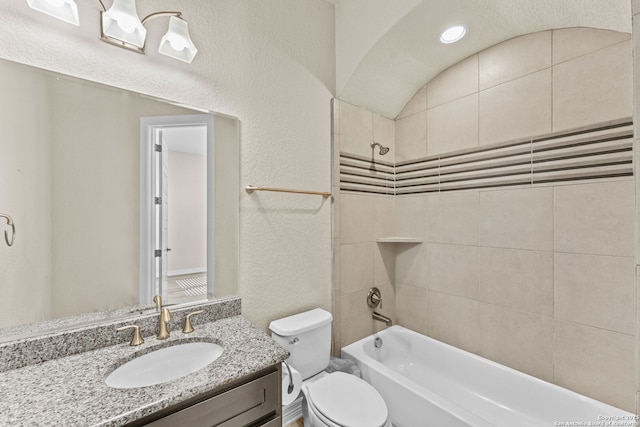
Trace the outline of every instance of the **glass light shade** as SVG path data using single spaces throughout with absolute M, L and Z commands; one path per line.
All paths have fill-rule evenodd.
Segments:
M 440 38 L 440 43 L 448 44 L 456 42 L 460 40 L 465 36 L 466 32 L 466 27 L 462 26 L 454 26 L 447 29 L 441 33 Z
M 28 6 L 33 9 L 74 25 L 79 26 L 79 19 L 77 6 L 74 0 L 27 0 Z
M 161 39 L 159 50 L 160 53 L 188 63 L 191 63 L 198 50 L 193 43 L 189 35 L 187 22 L 180 18 L 172 16 L 169 22 L 169 28 L 167 32 Z
M 104 37 L 114 39 L 143 49 L 146 37 L 146 29 L 142 24 L 138 16 L 134 0 L 114 0 L 112 7 L 107 11 L 102 13 L 102 28 Z

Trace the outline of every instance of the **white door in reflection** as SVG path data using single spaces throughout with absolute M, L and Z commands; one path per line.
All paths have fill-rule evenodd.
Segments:
M 163 146 L 160 177 L 162 189 L 161 217 L 161 257 L 160 287 L 165 303 L 181 303 L 206 298 L 207 292 L 207 150 L 205 126 L 186 126 L 160 130 Z
M 212 130 L 211 123 L 203 123 L 200 115 L 190 116 L 153 117 L 142 119 L 141 141 L 143 164 L 145 156 L 151 150 L 148 174 L 151 178 L 146 183 L 143 166 L 141 176 L 141 188 L 150 187 L 152 204 L 149 210 L 143 206 L 147 197 L 141 190 L 141 225 L 149 213 L 151 224 L 142 226 L 142 230 L 148 230 L 152 248 L 140 250 L 146 256 L 141 256 L 141 304 L 148 305 L 154 295 L 161 295 L 165 304 L 177 304 L 206 299 L 214 290 L 207 276 L 212 273 L 208 267 L 208 253 L 211 253 L 212 230 L 208 228 L 212 198 L 208 184 L 213 155 L 208 148 Z M 141 249 L 146 239 L 141 233 Z M 145 279 L 147 267 L 151 270 Z

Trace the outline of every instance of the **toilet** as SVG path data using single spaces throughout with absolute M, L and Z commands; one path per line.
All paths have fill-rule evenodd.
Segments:
M 370 384 L 355 376 L 342 372 L 324 373 L 330 361 L 332 315 L 328 312 L 318 308 L 271 322 L 269 327 L 272 332 L 272 338 L 291 353 L 286 362 L 301 374 L 303 380 L 301 390 L 304 396 L 303 411 L 305 418 L 305 427 L 391 427 L 387 407 L 379 393 Z

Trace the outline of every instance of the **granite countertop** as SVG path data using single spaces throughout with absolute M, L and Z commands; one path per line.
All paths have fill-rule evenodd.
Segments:
M 0 425 L 23 426 L 56 426 L 67 425 L 108 427 L 119 426 L 138 419 L 281 362 L 288 357 L 288 353 L 263 332 L 239 315 L 198 325 L 192 334 L 184 334 L 179 330 L 171 331 L 171 335 L 167 340 L 159 341 L 154 337 L 144 337 L 146 343 L 134 347 L 124 343 L 51 360 L 0 373 Z M 225 349 L 218 359 L 203 369 L 171 382 L 148 387 L 129 389 L 116 389 L 108 387 L 104 381 L 106 376 L 123 363 L 135 357 L 135 353 L 145 353 L 154 349 L 175 344 L 181 340 L 215 342 Z

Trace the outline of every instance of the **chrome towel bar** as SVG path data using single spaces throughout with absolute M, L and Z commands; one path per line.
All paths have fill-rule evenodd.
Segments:
M 276 188 L 262 187 L 258 187 L 249 185 L 244 189 L 250 194 L 256 191 L 263 191 L 280 192 L 301 194 L 318 195 L 322 195 L 325 199 L 331 196 L 331 192 L 321 192 L 311 191 L 297 190 Z

